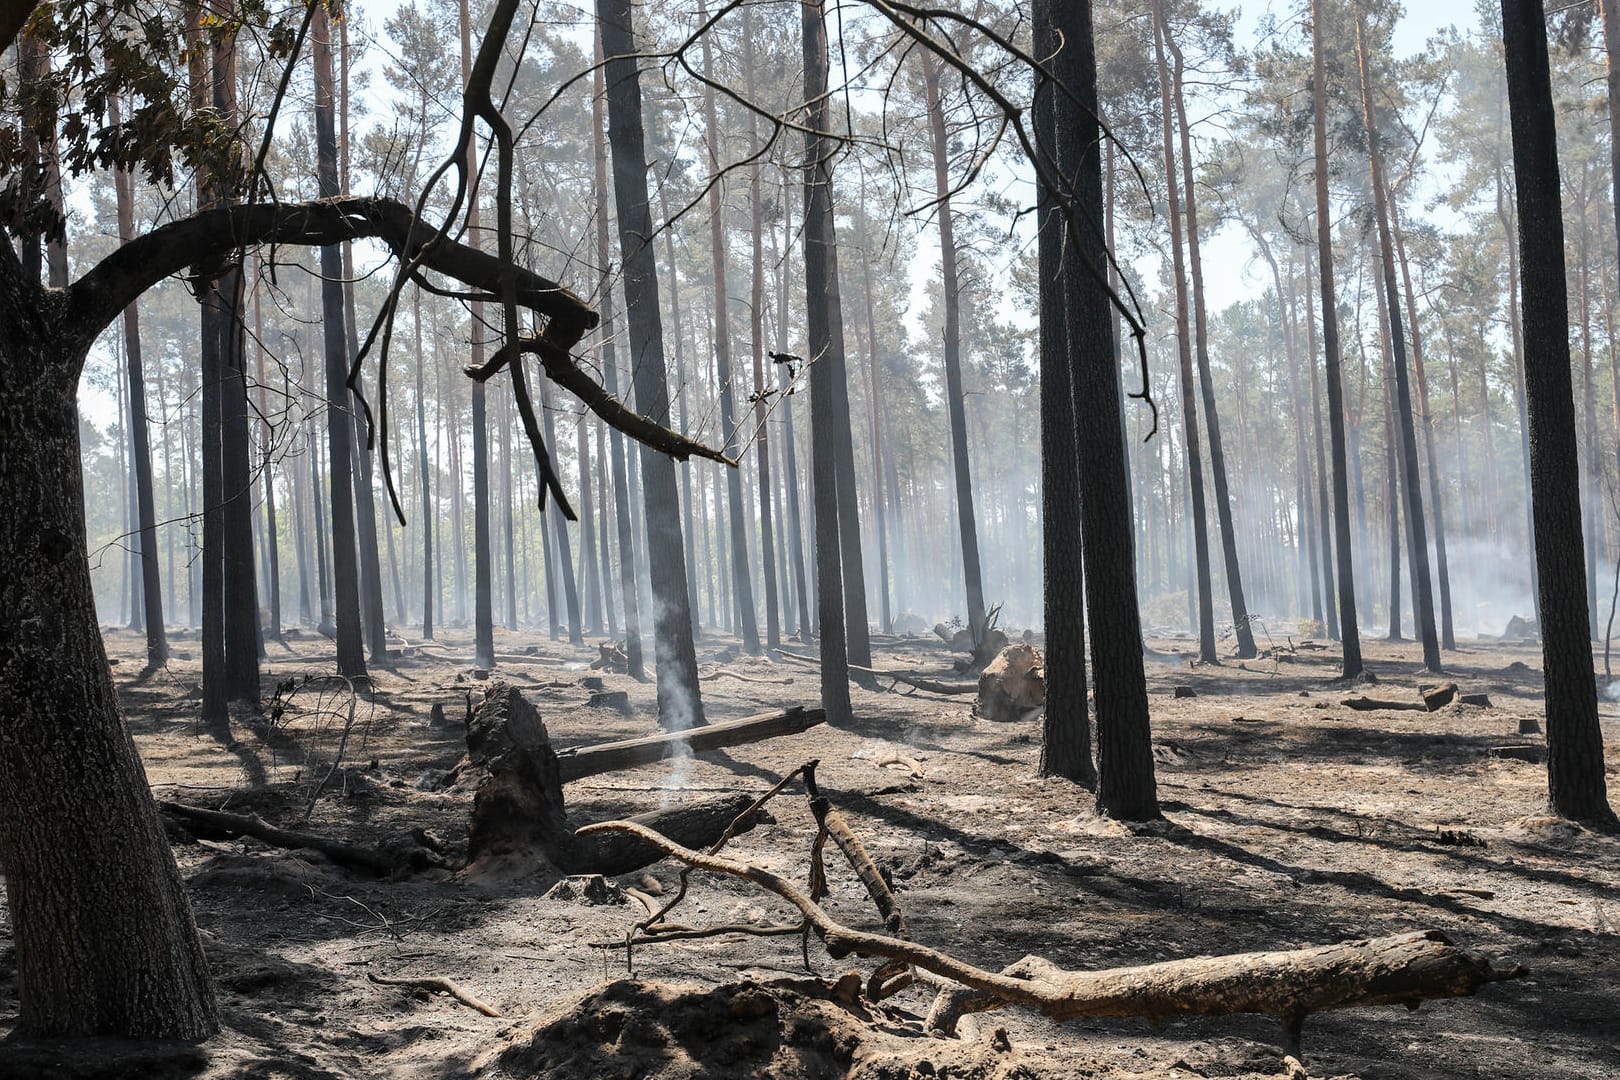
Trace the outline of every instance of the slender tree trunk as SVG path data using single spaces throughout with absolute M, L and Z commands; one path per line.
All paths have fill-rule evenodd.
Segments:
M 1176 323 L 1184 445 L 1190 496 L 1193 549 L 1195 557 L 1199 661 L 1208 664 L 1218 664 L 1215 634 L 1202 457 L 1200 445 L 1189 316 L 1189 292 L 1183 253 L 1183 232 L 1173 139 L 1174 114 L 1169 71 L 1165 58 L 1164 39 L 1167 33 L 1159 3 L 1154 4 L 1154 34 L 1162 113 L 1162 143 L 1169 212 L 1173 271 L 1176 299 Z
M 1366 47 L 1364 21 L 1358 12 L 1357 35 L 1365 130 L 1367 134 L 1386 308 L 1388 313 L 1389 338 L 1395 377 L 1395 410 L 1398 428 L 1409 545 L 1414 568 L 1413 593 L 1414 615 L 1427 669 L 1433 672 L 1441 671 L 1440 645 L 1436 631 L 1419 460 L 1407 368 L 1406 344 L 1400 312 L 1400 297 L 1392 237 L 1392 220 L 1372 96 L 1370 70 Z
M 801 0 L 805 98 L 809 103 L 805 139 L 805 290 L 811 390 L 812 486 L 815 504 L 815 553 L 818 582 L 822 702 L 830 725 L 848 725 L 854 722 L 848 684 L 851 658 L 846 637 L 846 590 L 843 580 L 840 523 L 842 508 L 838 489 L 844 478 L 835 461 L 840 434 L 837 418 L 836 385 L 842 374 L 842 329 L 837 297 L 836 239 L 833 219 L 830 160 L 833 149 L 829 135 L 827 41 L 822 0 Z
M 328 430 L 329 480 L 338 673 L 353 678 L 366 674 L 360 607 L 351 458 L 353 444 L 351 394 L 347 385 L 348 367 L 345 336 L 341 253 L 336 246 L 324 246 L 320 256 Z M 338 163 L 330 18 L 323 7 L 313 16 L 312 39 L 316 84 L 315 112 L 316 116 L 319 190 L 322 197 L 338 196 Z
M 938 70 L 944 63 L 926 50 L 920 54 L 932 141 L 936 204 L 940 242 L 944 316 L 944 363 L 946 378 L 946 396 L 951 438 L 957 514 L 969 628 L 976 645 L 984 637 L 986 611 L 965 420 L 965 400 L 960 357 L 960 295 L 950 190 L 948 149 Z
M 1176 118 L 1179 132 L 1188 261 L 1193 305 L 1195 354 L 1209 441 L 1211 474 L 1222 541 L 1224 566 L 1240 660 L 1258 656 L 1245 598 L 1225 460 L 1225 454 L 1210 364 L 1195 182 L 1191 153 L 1190 131 L 1183 91 L 1184 62 L 1180 49 L 1174 43 L 1161 0 L 1159 5 L 1163 39 L 1173 58 L 1172 85 Z
M 253 306 L 255 329 L 256 373 L 258 389 L 258 412 L 261 418 L 260 435 L 260 463 L 264 486 L 266 570 L 266 600 L 271 636 L 278 641 L 282 641 L 282 624 L 279 546 L 273 460 L 273 429 L 268 419 L 269 413 L 266 389 L 268 385 L 265 361 L 264 334 L 258 281 L 256 278 L 253 293 Z
M 881 627 L 884 632 L 892 631 L 894 611 L 891 607 L 889 533 L 885 501 L 885 486 L 883 470 L 883 443 L 881 431 L 881 403 L 879 383 L 879 365 L 872 278 L 868 244 L 863 241 L 860 251 L 868 361 L 868 384 L 873 495 L 879 556 Z M 861 187 L 860 218 L 866 220 L 864 178 Z
M 600 37 L 596 49 L 595 92 L 592 99 L 592 122 L 596 211 L 595 235 L 600 273 L 597 305 L 601 319 L 598 332 L 598 349 L 605 387 L 610 394 L 618 395 L 618 368 L 615 345 L 615 299 L 611 271 L 608 177 L 604 80 L 601 65 Z M 625 647 L 628 673 L 637 680 L 646 680 L 637 589 L 635 533 L 632 518 L 623 434 L 615 430 L 608 435 L 619 559 L 619 586 L 625 626 Z
M 1578 464 L 1570 368 L 1563 232 L 1555 123 L 1543 6 L 1540 0 L 1502 0 L 1503 36 L 1517 189 L 1527 401 L 1531 433 L 1531 471 L 1545 679 L 1550 805 L 1559 815 L 1613 829 L 1618 822 L 1607 801 L 1601 729 L 1598 716 L 1581 549 Z
M 427 448 L 426 410 L 424 390 L 424 372 L 426 361 L 423 347 L 421 298 L 419 289 L 413 295 L 413 319 L 415 354 L 415 383 L 417 434 L 417 452 L 420 489 L 419 527 L 422 531 L 422 635 L 425 640 L 434 640 L 434 618 L 438 595 L 437 579 L 434 572 L 434 548 L 433 539 L 437 507 L 433 497 L 432 482 L 436 470 L 430 464 Z
M 1397 205 L 1390 201 L 1391 225 L 1403 283 L 1412 348 L 1413 372 L 1416 381 L 1417 407 L 1421 421 L 1429 487 L 1429 503 L 1434 516 L 1438 581 L 1441 613 L 1441 648 L 1456 650 L 1453 604 L 1444 512 L 1444 501 L 1437 460 L 1438 456 L 1423 356 L 1422 340 L 1417 315 L 1416 300 Z
M 793 581 L 799 615 L 799 637 L 808 642 L 813 631 L 813 611 L 808 599 L 809 591 L 805 561 L 805 550 L 800 503 L 800 483 L 793 421 L 795 388 L 793 366 L 787 358 L 787 326 L 791 277 L 792 221 L 791 217 L 792 199 L 782 198 L 783 217 L 783 246 L 780 254 L 781 282 L 778 292 L 777 333 L 777 351 L 772 358 L 776 366 L 783 414 L 785 458 L 785 484 Z
M 583 622 L 579 587 L 566 518 L 555 499 L 548 501 L 545 513 L 551 520 L 569 626 L 569 639 L 571 644 L 584 645 Z M 541 380 L 539 388 L 546 444 L 554 449 L 554 460 L 560 460 L 555 430 L 554 411 L 551 406 L 549 380 Z M 586 494 L 581 500 L 582 507 L 588 506 Z
M 164 622 L 164 609 L 158 560 L 153 483 L 139 318 L 136 305 L 132 304 L 123 313 L 123 325 L 127 370 L 132 455 L 136 488 L 142 594 L 147 644 L 147 671 L 154 671 L 164 665 L 169 655 Z M 117 214 L 120 243 L 127 243 L 134 238 L 134 175 L 119 169 L 114 175 Z M 109 98 L 109 120 L 115 127 L 121 122 L 118 96 Z
M 670 410 L 657 291 L 656 267 L 651 241 L 653 233 L 647 188 L 643 119 L 630 0 L 596 0 L 605 68 L 608 121 L 637 410 L 659 423 L 668 423 Z M 655 597 L 654 633 L 660 725 L 667 730 L 679 730 L 704 723 L 697 673 L 674 465 L 671 459 L 643 445 L 639 449 L 643 487 L 649 568 Z
M 714 310 L 714 360 L 716 365 L 723 445 L 727 456 L 736 459 L 741 452 L 736 431 L 732 363 L 722 174 L 718 142 L 720 138 L 713 85 L 705 85 L 703 106 L 706 128 L 706 144 L 711 177 L 708 192 Z M 749 553 L 745 532 L 746 504 L 743 493 L 740 466 L 726 468 L 731 568 L 736 610 L 740 618 L 739 629 L 745 651 L 758 655 L 760 646 Z M 701 46 L 705 76 L 712 79 L 711 34 L 703 34 Z M 707 19 L 706 8 L 700 3 L 700 18 Z
M 765 376 L 763 218 L 763 201 L 760 162 L 756 160 L 750 164 L 749 178 L 752 250 L 751 255 L 750 326 L 754 386 L 753 402 L 760 516 L 759 538 L 762 555 L 766 613 L 766 647 L 777 650 L 781 644 L 781 621 L 777 575 L 777 558 L 772 501 L 773 487 L 768 435 L 769 407 L 769 385 Z M 751 6 L 743 8 L 742 49 L 747 91 L 751 100 L 757 100 L 754 30 Z M 750 146 L 758 150 L 760 145 L 756 113 L 748 110 L 748 137 Z
M 1331 205 L 1328 190 L 1325 76 L 1322 0 L 1312 0 L 1315 180 L 1322 328 L 1332 460 L 1337 557 L 1338 604 L 1343 655 L 1343 676 L 1357 676 L 1363 669 L 1356 605 L 1351 542 L 1351 523 L 1342 380 L 1333 267 Z

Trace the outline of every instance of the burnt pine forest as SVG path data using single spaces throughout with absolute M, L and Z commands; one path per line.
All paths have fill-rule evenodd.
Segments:
M 11 0 L 0 19 L 0 1076 L 343 1080 L 539 1077 L 1044 1080 L 1117 1077 L 1600 1078 L 1620 1075 L 1620 825 L 1609 790 L 1620 761 L 1620 4 L 1615 0 L 959 0 Z

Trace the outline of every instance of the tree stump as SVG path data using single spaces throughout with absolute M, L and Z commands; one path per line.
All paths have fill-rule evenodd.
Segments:
M 567 874 L 622 874 L 647 866 L 664 856 L 652 846 L 629 836 L 577 836 L 566 814 L 559 760 L 537 709 L 512 685 L 496 681 L 467 723 L 467 757 L 456 768 L 456 786 L 474 791 L 468 858 L 469 868 L 521 872 L 547 869 Z M 753 801 L 749 795 L 740 794 L 690 802 L 630 818 L 682 845 L 703 848 L 714 842 Z
M 1030 644 L 1018 644 L 1005 647 L 980 675 L 974 714 L 981 718 L 997 722 L 1014 722 L 1024 720 L 1043 707 L 1045 702 L 1043 655 Z

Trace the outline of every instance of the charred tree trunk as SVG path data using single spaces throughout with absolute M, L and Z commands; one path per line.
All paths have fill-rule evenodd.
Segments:
M 1578 463 L 1570 369 L 1563 233 L 1555 122 L 1543 6 L 1540 0 L 1502 0 L 1503 37 L 1513 141 L 1519 229 L 1527 402 L 1530 426 L 1531 472 L 1546 692 L 1549 792 L 1552 808 L 1563 816 L 1613 829 L 1618 822 L 1607 801 L 1582 559 Z
M 1189 318 L 1189 294 L 1183 251 L 1183 232 L 1173 139 L 1174 114 L 1168 66 L 1165 57 L 1164 39 L 1167 33 L 1159 3 L 1154 4 L 1154 37 L 1162 113 L 1162 142 L 1175 290 L 1177 344 L 1180 378 L 1179 386 L 1196 580 L 1199 662 L 1210 664 L 1218 663 L 1214 622 L 1207 518 Z
M 1367 134 L 1389 334 L 1395 378 L 1395 410 L 1398 427 L 1408 537 L 1414 571 L 1413 608 L 1426 668 L 1434 673 L 1441 670 L 1440 645 L 1436 631 L 1418 451 L 1407 368 L 1406 344 L 1400 313 L 1400 297 L 1391 232 L 1391 217 L 1372 97 L 1370 70 L 1366 49 L 1364 21 L 1358 13 L 1357 39 L 1365 126 Z
M 637 411 L 663 424 L 670 416 L 646 174 L 646 154 L 630 0 L 596 0 L 604 57 L 608 119 Z M 703 724 L 674 463 L 666 456 L 643 445 L 639 449 L 644 496 L 648 561 L 655 595 L 654 632 L 660 724 L 670 731 Z
M 960 293 L 948 170 L 948 149 L 938 70 L 944 63 L 926 50 L 920 54 L 931 135 L 941 260 L 944 318 L 944 363 L 946 378 L 946 394 L 952 449 L 957 514 L 969 626 L 976 647 L 986 631 L 986 610 L 967 439 L 960 351 Z
M 749 180 L 752 248 L 751 255 L 750 329 L 754 381 L 753 402 L 760 516 L 759 538 L 762 555 L 766 613 L 766 648 L 775 649 L 781 646 L 781 620 L 777 579 L 777 558 L 772 509 L 772 472 L 768 435 L 768 384 L 765 373 L 764 308 L 763 204 L 760 165 L 756 159 L 750 166 Z M 757 101 L 754 31 L 751 6 L 743 8 L 742 49 L 748 96 Z M 760 146 L 755 112 L 748 110 L 748 137 L 751 148 Z
M 1233 516 L 1222 435 L 1209 358 L 1207 323 L 1195 185 L 1191 153 L 1190 131 L 1183 90 L 1184 60 L 1170 33 L 1168 19 L 1161 16 L 1162 35 L 1174 61 L 1171 83 L 1179 135 L 1188 260 L 1193 305 L 1195 354 L 1209 442 L 1211 474 L 1221 535 L 1224 565 L 1239 659 L 1248 659 L 1258 655 L 1250 622 L 1237 550 L 1238 543 Z
M 811 388 L 812 488 L 815 505 L 815 547 L 820 633 L 822 703 L 831 726 L 849 725 L 853 720 L 848 685 L 851 656 L 846 637 L 844 570 L 840 556 L 840 485 L 843 479 L 835 461 L 838 432 L 836 394 L 842 359 L 842 325 L 837 303 L 837 268 L 829 157 L 833 151 L 829 132 L 827 39 L 821 0 L 804 0 L 801 10 L 805 97 L 810 104 L 805 142 L 804 203 L 805 290 Z
M 1328 159 L 1326 133 L 1326 103 L 1322 0 L 1312 0 L 1314 162 L 1322 329 L 1330 433 L 1337 563 L 1338 607 L 1343 655 L 1343 676 L 1355 676 L 1363 670 L 1356 605 L 1351 542 L 1351 517 L 1341 362 L 1333 268 L 1331 207 L 1328 189 Z
M 736 428 L 732 363 L 722 173 L 720 164 L 718 119 L 713 85 L 705 85 L 703 106 L 706 129 L 706 145 L 711 176 L 708 193 L 714 310 L 713 335 L 721 424 L 726 455 L 734 459 L 740 454 Z M 743 493 L 740 466 L 726 468 L 731 570 L 739 629 L 745 651 L 758 655 L 760 646 L 749 552 L 745 532 L 746 504 Z M 701 46 L 705 76 L 712 79 L 711 34 L 703 34 Z M 700 18 L 707 18 L 706 8 L 700 3 Z
M 1040 185 L 1039 262 L 1041 484 L 1043 515 L 1042 541 L 1047 670 L 1041 773 L 1064 777 L 1095 791 L 1097 772 L 1093 762 L 1088 704 L 1080 481 L 1073 379 L 1073 354 L 1066 311 L 1068 273 L 1085 273 L 1067 242 L 1068 220 L 1056 193 Z M 1034 116 L 1040 149 L 1056 163 L 1060 133 L 1056 126 L 1058 89 L 1043 81 L 1036 86 Z M 1054 54 L 1061 44 L 1053 9 L 1062 0 L 1037 0 L 1032 11 L 1037 53 Z
M 88 564 L 76 397 L 84 357 L 95 334 L 67 324 L 67 301 L 32 285 L 9 245 L 0 245 L 0 505 L 30 512 L 0 514 L 0 604 L 9 627 L 0 656 L 0 801 L 13 810 L 0 816 L 0 859 L 12 921 L 20 1011 L 17 1033 L 30 1036 L 202 1039 L 219 1030 L 218 1013 L 191 909 L 132 740 L 124 726 L 98 626 Z
M 438 593 L 434 562 L 434 531 L 437 507 L 433 498 L 432 483 L 435 470 L 430 467 L 427 448 L 426 408 L 424 394 L 424 371 L 426 360 L 423 350 L 420 291 L 413 298 L 415 361 L 415 379 L 418 465 L 421 504 L 418 512 L 419 526 L 422 531 L 422 636 L 426 641 L 434 638 L 434 617 Z
M 341 252 L 332 245 L 321 247 L 321 293 L 326 383 L 331 527 L 338 673 L 353 678 L 366 674 L 360 606 L 352 479 L 352 397 L 347 385 L 348 367 L 344 322 Z M 337 148 L 330 16 L 322 8 L 313 16 L 312 41 L 316 83 L 315 109 L 318 159 L 318 188 L 322 197 L 338 196 Z
M 598 38 L 594 94 L 592 100 L 592 121 L 596 211 L 595 235 L 600 272 L 598 302 L 601 319 L 598 335 L 600 361 L 607 391 L 616 396 L 618 375 L 614 336 L 615 301 L 611 271 L 604 79 L 600 65 L 601 48 Z M 646 680 L 637 589 L 635 534 L 631 516 L 623 435 L 616 430 L 610 433 L 609 445 L 619 561 L 619 583 L 624 622 L 628 674 L 639 680 Z
M 158 560 L 153 483 L 138 308 L 132 304 L 123 314 L 123 331 L 126 354 L 132 453 L 136 488 L 142 594 L 147 645 L 147 671 L 155 671 L 167 661 L 169 653 L 164 622 L 164 609 Z M 134 174 L 118 169 L 114 177 L 120 243 L 126 243 L 134 238 Z M 109 118 L 114 127 L 120 123 L 119 99 L 114 95 L 109 102 Z

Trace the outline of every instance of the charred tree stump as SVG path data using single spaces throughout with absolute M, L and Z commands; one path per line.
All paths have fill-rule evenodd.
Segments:
M 457 769 L 456 784 L 474 791 L 468 858 L 469 865 L 486 868 L 502 862 L 518 870 L 534 864 L 570 874 L 623 874 L 662 859 L 662 852 L 632 835 L 577 836 L 567 816 L 562 787 L 565 775 L 538 710 L 508 683 L 496 682 L 467 724 L 468 755 Z M 698 801 L 632 818 L 644 827 L 684 846 L 706 847 L 726 831 L 752 801 L 745 794 Z M 661 745 L 656 755 L 631 761 L 620 753 L 607 758 L 620 763 L 569 774 L 568 780 L 674 755 Z M 739 831 L 752 825 L 751 821 L 740 824 Z

